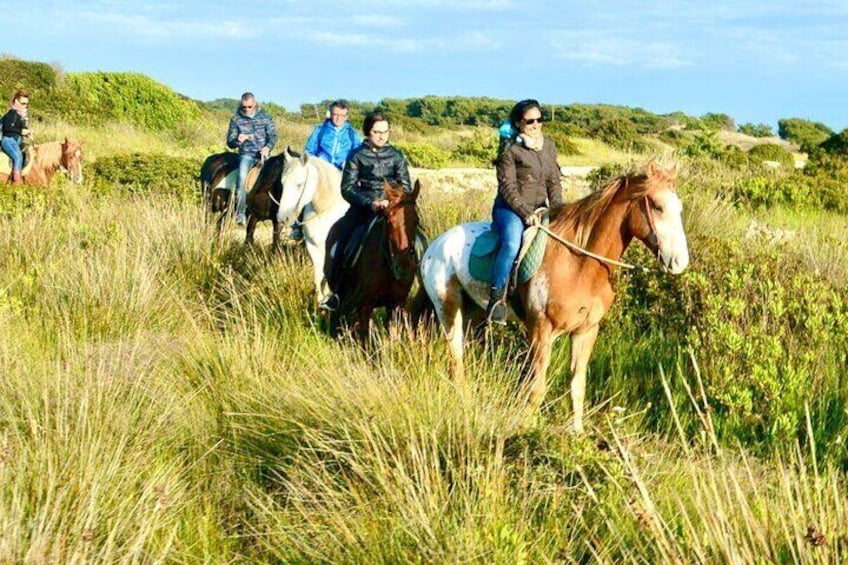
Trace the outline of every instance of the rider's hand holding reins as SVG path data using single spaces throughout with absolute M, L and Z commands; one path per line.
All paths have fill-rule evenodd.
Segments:
M 532 214 L 526 218 L 525 218 L 524 222 L 527 227 L 537 227 L 541 224 L 539 216 L 535 214 Z
M 379 212 L 388 210 L 389 205 L 389 201 L 385 199 L 380 200 L 376 200 L 372 202 L 371 207 L 374 212 Z

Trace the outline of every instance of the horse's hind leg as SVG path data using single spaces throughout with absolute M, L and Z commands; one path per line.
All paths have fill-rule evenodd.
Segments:
M 571 391 L 574 416 L 573 426 L 576 433 L 583 433 L 583 413 L 587 366 L 598 334 L 599 326 L 595 325 L 585 332 L 578 334 L 573 334 L 571 338 L 571 368 L 572 372 Z
M 253 215 L 249 213 L 248 220 L 246 231 L 245 245 L 252 245 L 254 242 L 254 234 L 257 223 L 257 218 Z
M 530 359 L 530 368 L 527 385 L 528 400 L 531 408 L 535 410 L 539 408 L 544 400 L 547 390 L 546 375 L 550 360 L 553 340 L 551 323 L 543 316 L 534 320 L 528 329 L 528 336 L 531 344 Z

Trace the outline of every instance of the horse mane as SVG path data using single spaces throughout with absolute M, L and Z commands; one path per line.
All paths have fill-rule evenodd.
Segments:
M 35 150 L 35 154 L 34 161 L 43 167 L 48 166 L 58 166 L 61 162 L 63 151 L 61 141 L 52 141 L 39 144 L 34 146 Z
M 332 164 L 319 157 L 309 157 L 306 165 L 313 164 L 318 173 L 318 184 L 312 202 L 313 209 L 319 214 L 335 205 L 342 198 L 340 189 L 341 183 L 341 172 Z
M 631 173 L 617 177 L 601 189 L 579 200 L 551 210 L 551 228 L 560 231 L 572 231 L 576 245 L 586 246 L 593 229 L 597 222 L 613 202 L 625 199 L 630 201 L 644 197 L 648 192 L 665 179 L 638 173 Z

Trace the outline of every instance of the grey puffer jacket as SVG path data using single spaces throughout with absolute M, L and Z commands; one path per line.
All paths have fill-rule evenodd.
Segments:
M 538 208 L 544 206 L 554 207 L 562 205 L 562 188 L 560 182 L 560 173 L 555 144 L 549 139 L 545 139 L 542 151 L 527 148 L 519 138 L 505 146 L 497 161 L 498 199 L 525 220 Z
M 411 192 L 412 188 L 406 160 L 402 152 L 389 144 L 379 148 L 373 147 L 367 139 L 358 149 L 351 154 L 344 167 L 341 188 L 343 199 L 367 213 L 371 213 L 371 204 L 377 200 L 386 199 L 383 181 L 386 180 L 390 183 L 401 183 L 405 192 Z
M 234 149 L 238 148 L 238 153 L 255 155 L 264 147 L 268 147 L 270 151 L 275 145 L 277 138 L 276 128 L 273 119 L 265 110 L 257 106 L 252 116 L 247 116 L 241 108 L 233 115 L 229 123 L 227 138 L 227 146 Z M 244 133 L 251 137 L 239 145 L 238 135 Z

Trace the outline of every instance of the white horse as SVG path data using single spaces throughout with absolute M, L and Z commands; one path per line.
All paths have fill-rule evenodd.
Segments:
M 282 190 L 277 218 L 280 225 L 285 225 L 294 220 L 303 210 L 304 216 L 302 224 L 305 244 L 314 268 L 314 282 L 317 301 L 321 302 L 329 296 L 330 291 L 324 275 L 325 245 L 330 228 L 347 212 L 349 205 L 341 196 L 341 172 L 333 165 L 320 158 L 304 154 L 300 156 L 292 152 L 289 146 L 283 154 L 285 162 L 281 178 Z
M 661 171 L 651 163 L 647 174 L 621 176 L 602 190 L 552 213 L 547 246 L 540 267 L 530 279 L 519 286 L 511 306 L 516 307 L 512 313 L 523 322 L 531 345 L 531 371 L 527 393 L 532 407 L 539 407 L 546 392 L 546 374 L 553 342 L 559 335 L 568 334 L 571 338 L 571 388 L 575 431 L 583 432 L 583 405 L 587 365 L 598 333 L 599 323 L 608 310 L 614 297 L 610 276 L 615 266 L 629 267 L 619 259 L 633 238 L 641 240 L 658 259 L 663 270 L 676 274 L 682 272 L 689 263 L 688 245 L 681 218 L 682 205 L 674 186 L 676 169 Z M 481 308 L 487 304 L 490 283 L 473 279 L 469 267 L 469 258 L 475 239 L 490 228 L 490 223 L 469 223 L 452 228 L 433 241 L 422 258 L 420 270 L 424 287 L 449 342 L 455 378 L 463 378 L 463 321 L 464 297 L 468 297 Z

